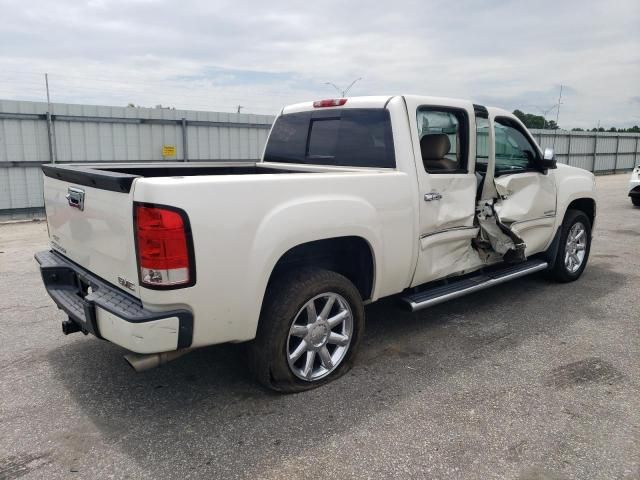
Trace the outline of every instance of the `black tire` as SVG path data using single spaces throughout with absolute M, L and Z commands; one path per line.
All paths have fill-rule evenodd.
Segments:
M 307 268 L 286 274 L 272 281 L 266 292 L 261 313 L 256 337 L 248 346 L 248 356 L 250 369 L 258 381 L 267 388 L 281 392 L 291 393 L 303 391 L 318 387 L 334 380 L 345 374 L 352 366 L 364 329 L 364 309 L 361 295 L 357 289 L 347 278 L 333 271 Z M 327 292 L 338 294 L 348 305 L 352 318 L 350 342 L 341 360 L 331 372 L 324 377 L 313 380 L 303 380 L 293 373 L 288 361 L 289 335 L 292 325 L 306 304 L 312 299 Z
M 635 206 L 636 206 L 640 207 L 640 197 L 631 197 L 632 204 Z
M 581 276 L 587 264 L 589 256 L 591 244 L 591 223 L 588 216 L 584 212 L 577 210 L 568 210 L 565 215 L 561 229 L 558 248 L 553 268 L 549 272 L 552 279 L 563 283 L 575 281 Z M 567 239 L 571 230 L 576 223 L 580 223 L 585 227 L 586 233 L 586 245 L 585 254 L 581 264 L 577 270 L 571 271 L 565 263 L 565 258 L 568 246 Z

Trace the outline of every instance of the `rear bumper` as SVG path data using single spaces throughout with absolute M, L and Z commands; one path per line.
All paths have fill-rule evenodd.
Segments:
M 193 314 L 187 310 L 176 310 L 156 312 L 145 309 L 140 300 L 112 286 L 103 280 L 54 251 L 44 251 L 36 254 L 35 258 L 39 263 L 43 281 L 48 293 L 54 301 L 82 331 L 110 341 L 137 353 L 155 353 L 191 347 L 193 333 Z

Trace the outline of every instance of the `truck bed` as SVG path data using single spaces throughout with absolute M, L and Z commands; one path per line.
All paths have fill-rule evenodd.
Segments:
M 163 164 L 154 163 L 146 164 L 135 164 L 119 163 L 106 165 L 102 164 L 89 164 L 73 165 L 69 164 L 47 165 L 42 166 L 43 173 L 49 177 L 80 185 L 89 186 L 106 190 L 126 193 L 130 191 L 133 180 L 138 178 L 204 176 L 227 175 L 247 175 L 297 173 L 309 170 L 297 170 L 289 168 L 281 168 L 249 162 L 212 162 L 182 163 L 174 162 Z

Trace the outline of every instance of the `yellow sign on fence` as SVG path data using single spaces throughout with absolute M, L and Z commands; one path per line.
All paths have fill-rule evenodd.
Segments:
M 172 145 L 163 145 L 162 150 L 162 156 L 165 157 L 175 157 L 176 155 L 176 147 Z

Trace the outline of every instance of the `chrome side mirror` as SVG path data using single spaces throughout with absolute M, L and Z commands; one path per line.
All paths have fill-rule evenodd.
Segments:
M 546 169 L 553 169 L 557 168 L 554 149 L 548 147 L 544 148 L 543 157 L 541 161 L 541 166 Z
M 554 160 L 555 158 L 555 153 L 553 148 L 550 148 L 548 147 L 544 149 L 543 158 L 543 160 Z

